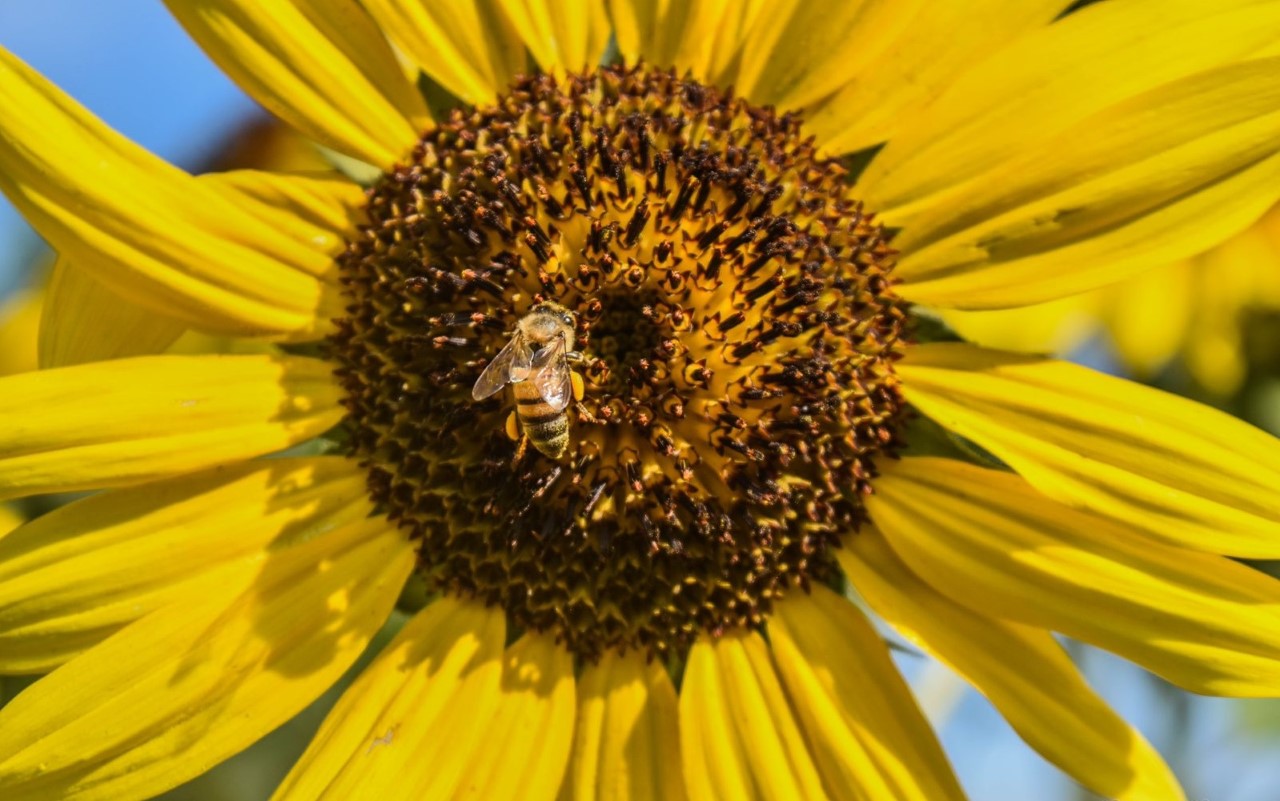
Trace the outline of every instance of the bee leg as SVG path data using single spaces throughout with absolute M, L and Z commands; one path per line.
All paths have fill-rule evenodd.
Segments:
M 579 419 L 594 424 L 599 424 L 603 422 L 589 411 L 585 404 L 579 402 L 574 405 L 579 415 Z
M 585 357 L 581 352 L 573 351 L 565 352 L 566 361 L 577 364 L 585 361 Z
M 523 458 L 527 450 L 529 440 L 519 429 L 517 415 L 513 410 L 506 419 L 504 429 L 508 437 L 512 440 L 518 442 L 518 447 L 515 455 L 513 459 L 513 464 L 518 464 Z
M 585 393 L 585 388 L 584 381 L 580 374 L 574 372 L 570 372 L 572 388 L 572 396 L 576 402 L 575 406 L 581 418 L 592 423 L 600 423 L 599 419 L 594 416 L 581 401 Z

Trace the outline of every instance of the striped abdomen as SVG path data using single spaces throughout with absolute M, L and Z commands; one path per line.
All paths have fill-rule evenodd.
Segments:
M 516 401 L 516 414 L 522 430 L 536 448 L 545 455 L 556 459 L 564 453 L 568 445 L 569 416 L 567 410 L 556 411 L 542 399 L 533 381 L 523 381 L 512 385 Z

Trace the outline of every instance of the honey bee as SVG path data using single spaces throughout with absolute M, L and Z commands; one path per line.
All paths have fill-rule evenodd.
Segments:
M 507 420 L 507 433 L 517 439 L 516 422 L 535 448 L 549 457 L 558 458 L 566 451 L 569 439 L 569 418 L 567 409 L 571 400 L 581 398 L 583 393 L 581 378 L 570 370 L 568 362 L 582 358 L 573 350 L 575 318 L 570 311 L 556 303 L 544 302 L 537 305 L 519 321 L 510 340 L 486 367 L 475 383 L 472 394 L 476 401 L 492 396 L 510 383 L 516 400 L 516 409 Z

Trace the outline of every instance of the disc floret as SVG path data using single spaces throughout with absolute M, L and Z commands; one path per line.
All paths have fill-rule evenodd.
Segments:
M 852 196 L 842 167 L 818 157 L 796 119 L 665 72 L 619 67 L 557 81 L 545 75 L 521 79 L 492 106 L 458 112 L 426 134 L 407 163 L 386 174 L 369 192 L 368 221 L 341 260 L 350 307 L 333 341 L 347 395 L 353 452 L 368 466 L 374 500 L 419 540 L 422 570 L 442 589 L 501 605 L 516 626 L 552 631 L 584 658 L 612 646 L 678 654 L 700 633 L 757 625 L 781 592 L 831 574 L 837 538 L 859 525 L 877 457 L 896 448 L 903 407 L 892 365 L 901 352 L 904 316 L 891 288 L 892 253 L 881 230 Z M 503 394 L 474 402 L 473 383 L 530 308 L 547 301 L 571 310 L 584 393 L 571 410 L 570 444 L 558 459 L 519 446 L 503 431 L 511 400 Z

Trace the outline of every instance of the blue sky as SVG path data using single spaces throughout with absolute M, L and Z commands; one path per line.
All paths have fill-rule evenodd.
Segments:
M 1 0 L 0 5 L 0 44 L 26 61 L 117 130 L 169 160 L 184 165 L 198 161 L 222 133 L 246 116 L 258 112 L 257 106 L 217 70 L 194 45 L 157 0 Z M 37 242 L 12 207 L 0 197 L 0 294 L 22 281 L 20 272 Z

